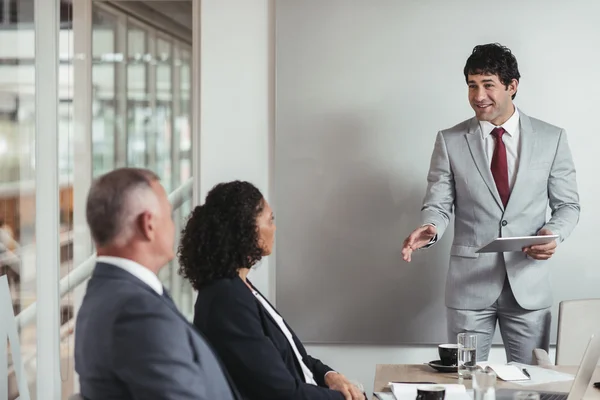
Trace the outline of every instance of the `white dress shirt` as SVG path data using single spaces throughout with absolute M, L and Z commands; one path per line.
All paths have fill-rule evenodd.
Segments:
M 97 262 L 102 262 L 116 266 L 126 271 L 140 280 L 152 288 L 157 293 L 162 296 L 163 292 L 163 286 L 156 274 L 155 274 L 147 268 L 134 261 L 127 259 L 118 257 L 106 256 L 97 256 Z
M 501 126 L 506 132 L 502 137 L 504 143 L 506 148 L 509 184 L 509 188 L 512 190 L 518 168 L 520 140 L 520 129 L 518 108 L 517 110 L 516 106 L 513 115 Z M 485 150 L 489 165 L 491 166 L 494 151 L 496 143 L 495 138 L 490 134 L 496 126 L 487 121 L 479 121 Z
M 269 313 L 275 321 L 284 334 L 288 340 L 300 365 L 305 378 L 305 382 L 313 385 L 317 385 L 311 370 L 306 366 L 293 339 L 293 337 L 291 333 L 284 322 L 283 318 L 280 316 L 260 294 L 254 290 L 252 290 L 253 293 L 258 300 Z

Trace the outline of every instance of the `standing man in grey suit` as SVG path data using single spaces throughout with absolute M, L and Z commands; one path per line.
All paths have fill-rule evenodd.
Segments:
M 531 363 L 533 348 L 548 349 L 552 299 L 548 260 L 558 247 L 556 242 L 524 248 L 522 252 L 476 254 L 477 249 L 498 237 L 557 234 L 559 243 L 567 238 L 578 222 L 580 210 L 575 170 L 565 131 L 560 128 L 526 115 L 513 104 L 520 78 L 517 61 L 509 49 L 498 44 L 487 44 L 475 47 L 464 68 L 469 100 L 476 116 L 438 133 L 427 178 L 428 185 L 421 212 L 421 225 L 405 239 L 402 251 L 404 260 L 410 262 L 413 250 L 433 245 L 443 234 L 454 210 L 455 217 L 454 233 L 446 284 L 447 319 L 449 340 L 455 343 L 457 333 L 468 331 L 478 335 L 478 360 L 487 360 L 497 320 L 504 342 L 508 361 Z M 551 219 L 546 220 L 548 204 L 551 210 Z
M 78 314 L 75 335 L 75 368 L 80 378 L 81 394 L 88 400 L 123 399 L 164 399 L 199 400 L 220 399 L 231 400 L 236 398 L 213 352 L 191 324 L 181 315 L 157 276 L 160 269 L 174 258 L 174 224 L 171 217 L 171 208 L 167 196 L 156 175 L 148 170 L 125 168 L 107 173 L 94 182 L 89 192 L 86 211 L 88 224 L 97 249 L 97 263 Z

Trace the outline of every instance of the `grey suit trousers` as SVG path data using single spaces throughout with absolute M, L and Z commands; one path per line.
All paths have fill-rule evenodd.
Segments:
M 501 293 L 497 300 L 488 308 L 481 310 L 463 310 L 447 308 L 447 322 L 449 343 L 456 343 L 458 333 L 463 332 L 477 333 L 477 361 L 487 361 L 497 322 L 498 322 L 505 347 L 507 362 L 512 361 L 527 364 L 532 364 L 532 354 L 534 349 L 539 348 L 548 351 L 551 319 L 550 307 L 538 310 L 525 310 L 517 302 L 513 294 L 509 281 L 506 279 Z

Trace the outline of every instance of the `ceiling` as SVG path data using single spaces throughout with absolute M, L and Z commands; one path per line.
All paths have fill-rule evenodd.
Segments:
M 111 0 L 106 2 L 128 13 L 136 18 L 181 38 L 190 43 L 192 37 L 193 19 L 192 0 L 147 0 L 143 1 L 137 0 Z
M 163 0 L 161 1 L 148 1 L 142 2 L 145 6 L 160 14 L 164 15 L 165 17 L 169 18 L 178 24 L 190 30 L 191 32 L 193 23 L 192 16 L 192 1 L 188 0 L 177 0 L 167 1 Z

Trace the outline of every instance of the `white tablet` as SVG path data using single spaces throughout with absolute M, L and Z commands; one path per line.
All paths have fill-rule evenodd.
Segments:
M 558 235 L 542 235 L 538 236 L 512 237 L 504 237 L 495 239 L 475 252 L 479 253 L 502 252 L 520 252 L 524 247 L 528 247 L 533 245 L 546 244 L 558 238 Z

